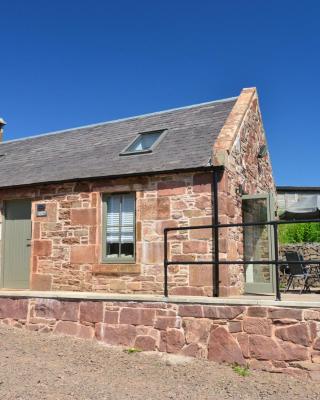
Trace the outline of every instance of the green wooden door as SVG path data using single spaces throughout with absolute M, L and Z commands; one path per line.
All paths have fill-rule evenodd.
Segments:
M 6 201 L 4 209 L 5 213 L 3 236 L 2 279 L 2 287 L 10 289 L 22 289 L 29 288 L 30 267 L 31 233 L 31 200 L 12 200 L 10 201 Z

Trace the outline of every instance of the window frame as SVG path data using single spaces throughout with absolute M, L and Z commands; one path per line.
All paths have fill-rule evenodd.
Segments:
M 114 193 L 102 193 L 102 233 L 101 237 L 102 241 L 101 247 L 102 251 L 101 257 L 102 263 L 109 264 L 135 264 L 136 260 L 136 192 L 118 192 Z M 132 195 L 134 202 L 134 207 L 133 214 L 134 218 L 133 229 L 133 256 L 129 259 L 125 257 L 108 258 L 107 253 L 107 242 L 106 238 L 107 230 L 107 214 L 108 210 L 107 203 L 109 197 L 115 196 L 119 196 L 128 195 L 128 193 Z M 121 248 L 121 240 L 120 242 L 120 250 Z
M 120 156 L 134 155 L 141 154 L 152 153 L 153 151 L 163 139 L 167 133 L 167 129 L 154 129 L 156 130 L 152 130 L 144 132 L 140 132 L 125 148 L 125 149 L 121 151 Z M 154 133 L 160 133 L 159 137 L 157 138 L 150 148 L 142 150 L 138 150 L 128 151 L 128 150 L 141 136 L 142 135 L 146 135 L 151 134 Z

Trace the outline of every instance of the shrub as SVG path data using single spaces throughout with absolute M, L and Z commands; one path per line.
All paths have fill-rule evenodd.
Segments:
M 250 372 L 248 366 L 242 366 L 235 364 L 232 367 L 233 371 L 239 375 L 243 377 L 250 375 Z
M 307 243 L 314 242 L 320 242 L 320 223 L 299 223 L 297 224 L 285 224 L 279 226 L 279 240 L 281 244 Z

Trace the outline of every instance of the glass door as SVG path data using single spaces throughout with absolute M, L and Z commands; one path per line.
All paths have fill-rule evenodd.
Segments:
M 265 264 L 250 264 L 250 261 L 257 261 L 270 260 L 274 259 L 273 230 L 272 226 L 264 225 L 260 226 L 253 226 L 245 227 L 243 231 L 244 239 L 244 260 L 249 262 L 244 266 L 245 280 L 245 293 L 268 294 L 275 292 L 275 265 Z M 266 222 L 274 219 L 274 200 L 272 194 L 253 195 L 247 195 L 243 196 L 242 204 L 243 218 L 243 223 L 254 222 Z

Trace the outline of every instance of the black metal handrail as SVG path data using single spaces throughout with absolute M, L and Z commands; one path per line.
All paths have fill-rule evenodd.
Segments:
M 295 261 L 285 261 L 279 260 L 278 237 L 278 225 L 301 223 L 320 223 L 320 219 L 306 219 L 304 220 L 278 220 L 262 222 L 237 223 L 223 224 L 219 223 L 215 224 L 180 227 L 169 227 L 164 229 L 164 296 L 168 298 L 168 265 L 199 265 L 212 264 L 213 270 L 212 275 L 219 276 L 217 270 L 220 265 L 247 265 L 245 264 L 262 265 L 268 264 L 271 265 L 275 265 L 276 271 L 276 300 L 281 301 L 280 282 L 280 266 L 284 264 L 287 265 L 298 263 Z M 218 233 L 220 228 L 260 226 L 268 226 L 266 225 L 272 226 L 274 233 L 274 252 L 275 256 L 274 260 L 255 260 L 251 261 L 235 260 L 232 261 L 219 259 L 219 251 L 217 251 L 217 246 L 215 245 L 215 259 L 211 260 L 187 261 L 168 261 L 168 232 L 173 231 L 178 231 L 204 229 L 211 229 Z M 213 284 L 213 296 L 219 297 L 219 280 L 215 280 L 215 288 Z M 320 260 L 303 260 L 298 262 L 303 265 L 308 264 L 320 264 Z M 217 244 L 218 236 L 216 233 L 215 238 L 216 245 Z

